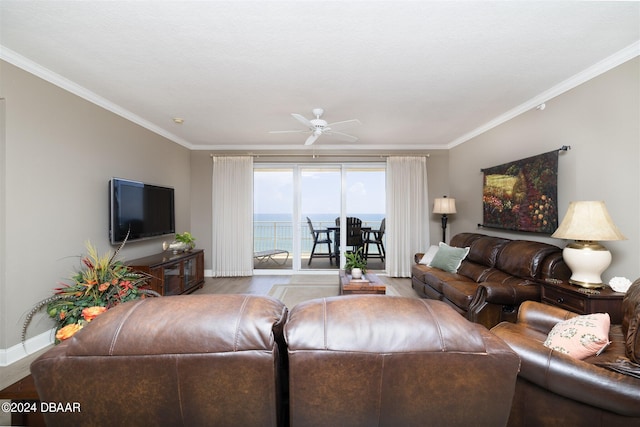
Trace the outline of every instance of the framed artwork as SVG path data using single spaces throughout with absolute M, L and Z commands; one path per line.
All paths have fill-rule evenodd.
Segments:
M 519 231 L 552 234 L 558 226 L 557 189 L 558 150 L 481 170 L 483 174 L 483 226 L 487 227 Z

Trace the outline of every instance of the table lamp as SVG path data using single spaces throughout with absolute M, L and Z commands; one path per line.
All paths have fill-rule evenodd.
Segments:
M 567 212 L 560 225 L 551 237 L 562 239 L 571 239 L 575 241 L 568 244 L 563 250 L 563 258 L 573 274 L 568 282 L 587 288 L 599 288 L 604 286 L 600 275 L 611 264 L 611 252 L 597 241 L 606 241 L 625 240 L 626 238 L 618 229 L 612 220 L 603 201 L 579 201 L 570 203 Z
M 448 217 L 446 216 L 449 214 L 456 214 L 455 198 L 448 198 L 444 195 L 443 198 L 435 198 L 434 203 L 433 214 L 442 214 L 441 220 L 443 233 L 442 242 L 446 242 L 446 229 Z

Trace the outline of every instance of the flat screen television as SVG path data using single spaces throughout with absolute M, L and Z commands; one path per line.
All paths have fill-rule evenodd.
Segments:
M 111 244 L 120 244 L 129 232 L 128 241 L 147 239 L 175 233 L 175 220 L 174 189 L 135 181 L 117 178 L 112 178 L 109 185 L 110 191 L 109 217 L 110 215 L 109 231 Z

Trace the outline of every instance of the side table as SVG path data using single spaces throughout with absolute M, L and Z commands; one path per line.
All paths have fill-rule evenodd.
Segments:
M 573 285 L 566 282 L 550 283 L 546 282 L 542 284 L 541 293 L 541 302 L 548 304 L 553 305 L 581 314 L 602 313 L 606 312 L 610 314 L 611 324 L 620 324 L 622 321 L 622 301 L 625 294 L 614 291 L 608 287 L 597 289 L 588 289 Z

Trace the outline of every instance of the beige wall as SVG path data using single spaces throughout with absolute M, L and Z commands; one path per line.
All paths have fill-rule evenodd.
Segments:
M 212 221 L 216 220 L 212 216 L 212 172 L 213 162 L 210 153 L 201 151 L 191 151 L 191 180 L 192 198 L 191 221 L 192 233 L 196 239 L 197 246 L 205 250 L 205 269 L 210 270 L 212 267 Z
M 583 200 L 604 200 L 614 221 L 629 240 L 603 243 L 612 251 L 613 263 L 602 277 L 607 281 L 614 276 L 622 276 L 633 280 L 640 277 L 640 171 L 640 59 L 636 58 L 547 102 L 545 111 L 534 109 L 465 143 L 450 150 L 450 168 L 449 177 L 451 193 L 457 200 L 458 213 L 451 222 L 452 232 L 476 231 L 499 236 L 543 241 L 564 247 L 564 241 L 532 233 L 513 233 L 477 228 L 477 224 L 482 222 L 482 177 L 481 169 L 546 152 L 568 145 L 572 147 L 571 151 L 561 153 L 559 159 L 558 196 L 561 222 L 570 201 Z
M 67 278 L 78 265 L 77 255 L 84 253 L 84 241 L 91 240 L 101 252 L 110 249 L 107 232 L 107 182 L 112 175 L 170 186 L 176 189 L 177 231 L 189 230 L 196 236 L 198 246 L 211 254 L 211 195 L 211 158 L 208 152 L 188 150 L 0 60 L 0 62 L 0 123 L 0 352 L 18 344 L 24 315 L 34 303 L 49 295 L 58 282 Z M 480 169 L 571 145 L 573 150 L 560 155 L 559 196 L 562 216 L 570 200 L 602 199 L 606 201 L 614 220 L 629 240 L 606 244 L 613 252 L 614 262 L 604 279 L 617 275 L 633 278 L 639 277 L 640 233 L 639 209 L 640 199 L 640 135 L 639 62 L 637 58 L 548 102 L 545 111 L 530 111 L 486 133 L 450 150 L 433 150 L 428 161 L 429 200 L 446 195 L 457 198 L 458 214 L 451 217 L 449 232 L 477 231 L 476 224 L 482 221 L 481 189 L 482 177 Z M 128 244 L 122 254 L 127 259 L 158 252 L 163 238 Z M 562 246 L 564 242 L 539 235 L 477 230 L 489 234 L 546 241 Z M 440 218 L 433 214 L 428 217 L 432 245 L 441 239 Z M 54 326 L 47 318 L 36 319 L 29 331 L 30 337 Z M 205 261 L 205 268 L 211 268 L 210 254 Z
M 451 197 L 455 197 L 451 192 L 449 178 L 449 150 L 439 150 L 435 151 L 431 151 L 427 163 L 427 174 L 429 205 L 429 212 L 433 211 L 433 200 L 444 196 Z M 425 243 L 425 250 L 431 245 L 437 245 L 442 239 L 442 232 L 441 219 L 442 215 L 438 215 L 431 213 L 429 217 L 429 227 L 430 241 Z M 448 222 L 446 233 L 446 241 L 448 242 L 450 238 L 452 230 Z M 453 218 L 453 216 L 448 217 Z
M 0 98 L 4 98 L 4 124 L 0 146 L 0 218 L 5 218 L 0 227 L 0 352 L 18 344 L 24 316 L 36 302 L 51 295 L 53 289 L 79 266 L 79 255 L 85 253 L 85 241 L 90 240 L 101 253 L 112 249 L 108 239 L 108 180 L 114 176 L 175 187 L 177 230 L 189 230 L 191 221 L 190 156 L 189 150 L 13 66 L 0 60 Z M 141 242 L 129 243 L 122 253 L 123 258 L 128 259 L 161 251 L 162 238 Z M 30 338 L 54 326 L 50 320 L 41 317 L 34 320 L 28 331 Z

